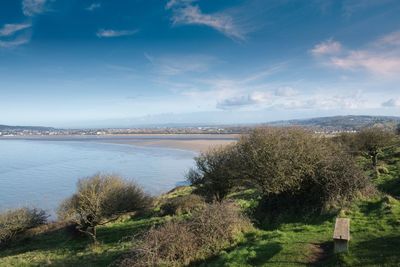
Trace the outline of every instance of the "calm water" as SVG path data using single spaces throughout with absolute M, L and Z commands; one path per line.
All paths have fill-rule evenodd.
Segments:
M 79 178 L 91 175 L 97 172 L 103 172 L 119 174 L 127 178 L 136 180 L 148 192 L 155 194 L 169 190 L 184 180 L 184 174 L 193 164 L 194 152 L 164 148 L 139 147 L 128 145 L 103 143 L 84 141 L 0 140 L 0 210 L 24 206 L 39 207 L 53 213 L 60 201 L 74 193 L 76 182 Z

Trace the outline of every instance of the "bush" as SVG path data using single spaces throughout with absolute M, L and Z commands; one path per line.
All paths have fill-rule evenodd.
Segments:
M 191 213 L 204 207 L 205 203 L 203 198 L 202 197 L 195 194 L 190 194 L 190 195 L 174 197 L 174 198 L 167 199 L 164 204 L 161 205 L 160 210 L 161 214 L 164 215 L 178 215 Z
M 197 241 L 200 245 L 203 255 L 206 256 L 212 255 L 222 249 L 227 247 L 234 242 L 239 233 L 248 231 L 251 227 L 251 223 L 241 212 L 239 206 L 232 202 L 217 202 L 206 206 L 206 208 L 200 211 L 191 219 L 190 223 L 191 229 L 195 234 Z
M 110 221 L 115 220 L 123 213 L 137 211 L 142 211 L 148 208 L 151 204 L 151 197 L 144 192 L 139 186 L 132 182 L 127 181 L 118 176 L 98 174 L 88 178 L 79 180 L 77 186 L 77 192 L 71 197 L 65 200 L 60 206 L 58 211 L 58 215 L 61 220 L 70 221 L 78 225 L 78 230 L 88 234 L 96 243 L 96 226 L 105 224 Z
M 206 197 L 210 200 L 222 201 L 233 189 L 237 185 L 238 181 L 237 180 L 240 176 L 237 172 L 238 163 L 237 158 L 236 146 L 228 146 L 226 147 L 217 147 L 206 152 L 195 158 L 196 166 L 197 167 L 190 170 L 187 175 L 187 180 L 193 185 L 197 186 L 196 192 Z
M 145 266 L 184 266 L 189 264 L 194 261 L 206 258 L 213 255 L 221 249 L 225 248 L 232 244 L 239 233 L 248 230 L 251 224 L 241 213 L 238 207 L 231 203 L 223 203 L 225 202 L 208 205 L 203 209 L 194 214 L 191 219 L 184 221 L 171 221 L 157 228 L 152 228 L 137 240 L 137 244 L 134 250 L 127 258 L 123 260 L 120 266 L 144 267 Z
M 368 128 L 363 130 L 356 134 L 355 139 L 356 145 L 359 151 L 363 153 L 371 159 L 372 166 L 378 175 L 377 165 L 378 167 L 378 159 L 382 152 L 382 149 L 388 146 L 393 143 L 394 139 L 394 134 L 391 132 L 383 129 L 377 128 Z
M 4 213 L 0 214 L 0 247 L 7 245 L 10 242 L 14 240 L 17 235 L 24 232 L 29 229 L 45 224 L 47 220 L 48 216 L 43 210 L 24 208 L 19 208 L 21 209 L 11 210 Z
M 378 166 L 377 169 L 378 173 L 381 174 L 389 174 L 390 172 L 388 168 L 384 166 Z
M 188 178 L 204 194 L 213 195 L 216 200 L 220 201 L 237 187 L 250 187 L 261 193 L 263 199 L 260 203 L 272 214 L 289 209 L 301 211 L 321 211 L 326 208 L 343 204 L 351 200 L 368 185 L 368 179 L 359 168 L 350 152 L 349 143 L 353 136 L 345 136 L 336 139 L 323 137 L 301 128 L 258 128 L 243 136 L 236 145 L 209 151 L 196 159 L 197 169 L 192 170 Z
M 317 136 L 310 132 L 296 128 L 267 128 L 253 131 L 250 135 L 242 138 L 238 144 L 238 149 L 244 177 L 254 184 L 263 194 L 263 201 L 260 202 L 261 208 L 271 214 L 291 209 L 299 211 L 312 211 L 321 210 L 327 207 L 343 203 L 354 198 L 358 192 L 367 186 L 368 182 L 366 177 L 356 164 L 354 158 L 341 146 L 329 139 Z
M 160 227 L 153 227 L 143 235 L 141 237 L 137 242 L 137 246 L 129 256 L 123 260 L 120 266 L 132 267 L 163 266 L 180 266 L 189 264 L 194 259 L 195 259 L 199 249 L 194 233 L 191 232 L 188 225 L 180 222 L 173 221 L 167 223 Z

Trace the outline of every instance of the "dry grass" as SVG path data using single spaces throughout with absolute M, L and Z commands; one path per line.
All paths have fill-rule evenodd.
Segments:
M 250 229 L 251 225 L 248 219 L 242 215 L 237 205 L 227 202 L 222 203 L 216 203 L 208 205 L 203 209 L 195 213 L 191 219 L 184 221 L 171 221 L 157 228 L 153 228 L 136 240 L 135 238 L 136 246 L 132 253 L 121 262 L 120 266 L 126 267 L 131 266 L 141 267 L 148 266 L 185 266 L 194 261 L 201 260 L 213 255 L 223 249 L 228 247 L 233 244 L 238 234 Z

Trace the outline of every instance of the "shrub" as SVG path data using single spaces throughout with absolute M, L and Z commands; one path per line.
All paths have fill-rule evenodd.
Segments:
M 389 174 L 390 172 L 388 168 L 384 166 L 378 166 L 377 169 L 378 173 L 381 174 Z
M 98 174 L 91 177 L 79 180 L 77 186 L 77 192 L 71 197 L 65 200 L 59 207 L 58 215 L 60 219 L 70 221 L 78 225 L 78 230 L 88 234 L 96 243 L 96 227 L 116 219 L 123 213 L 135 211 L 142 211 L 148 208 L 151 203 L 151 199 L 137 184 L 125 180 L 120 177 L 113 175 L 108 175 Z
M 212 255 L 233 243 L 238 234 L 246 231 L 251 228 L 251 223 L 241 212 L 239 206 L 232 202 L 217 202 L 206 206 L 207 207 L 202 210 L 195 214 L 190 222 L 191 229 L 195 234 L 197 241 L 200 245 L 203 255 L 207 256 Z
M 222 201 L 232 190 L 237 184 L 239 176 L 237 172 L 238 168 L 237 159 L 236 146 L 228 146 L 226 147 L 217 147 L 206 152 L 195 158 L 196 166 L 197 167 L 190 170 L 187 175 L 187 180 L 193 185 L 197 186 L 197 192 L 205 196 L 211 200 Z
M 393 132 L 387 131 L 383 130 L 385 129 L 375 128 L 367 128 L 356 134 L 355 140 L 357 148 L 360 152 L 365 153 L 365 155 L 371 159 L 372 166 L 377 173 L 378 159 L 381 153 L 383 148 L 389 145 L 393 142 L 394 138 Z
M 174 198 L 167 199 L 164 204 L 160 207 L 161 214 L 164 215 L 179 215 L 184 214 L 191 213 L 204 207 L 205 203 L 203 198 L 201 196 L 194 194 L 190 194 L 190 195 L 174 197 Z
M 21 209 L 11 210 L 0 214 L 0 247 L 7 245 L 10 242 L 14 240 L 17 235 L 24 232 L 29 229 L 45 224 L 47 220 L 48 216 L 43 210 L 24 208 L 19 208 Z
M 132 267 L 163 266 L 180 266 L 189 264 L 194 259 L 195 259 L 199 249 L 194 233 L 190 231 L 189 225 L 181 222 L 173 221 L 167 223 L 160 227 L 154 227 L 142 235 L 137 242 L 137 246 L 129 256 L 123 260 L 120 266 Z
M 261 208 L 272 214 L 290 209 L 299 210 L 321 210 L 331 205 L 341 204 L 354 198 L 367 184 L 367 179 L 363 173 L 356 164 L 354 158 L 346 152 L 341 145 L 336 144 L 330 139 L 317 136 L 305 130 L 297 128 L 267 128 L 255 130 L 240 140 L 238 144 L 238 150 L 243 176 L 262 192 L 264 200 L 260 202 Z
M 241 213 L 238 207 L 231 203 L 222 202 L 208 205 L 203 209 L 195 213 L 192 218 L 185 221 L 171 221 L 159 227 L 151 229 L 137 240 L 137 245 L 131 254 L 123 260 L 120 266 L 144 267 L 145 266 L 184 266 L 189 264 L 194 261 L 206 258 L 213 255 L 221 249 L 231 245 L 238 233 L 248 230 L 251 224 Z

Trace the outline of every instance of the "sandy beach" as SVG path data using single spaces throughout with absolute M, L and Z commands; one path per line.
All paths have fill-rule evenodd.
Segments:
M 198 152 L 203 152 L 209 149 L 217 146 L 226 145 L 236 142 L 240 136 L 236 134 L 133 134 L 131 135 L 117 135 L 79 136 L 75 135 L 65 136 L 23 136 L 1 137 L 0 140 L 8 140 L 12 139 L 52 141 L 84 141 L 108 143 L 126 144 L 131 145 L 153 147 L 163 147 L 177 149 L 188 150 Z
M 150 141 L 145 141 L 125 142 L 122 143 L 140 146 L 155 147 L 164 147 L 177 149 L 188 150 L 199 152 L 204 152 L 214 147 L 226 145 L 236 142 L 235 140 L 154 140 Z M 117 142 L 120 143 L 122 142 Z

